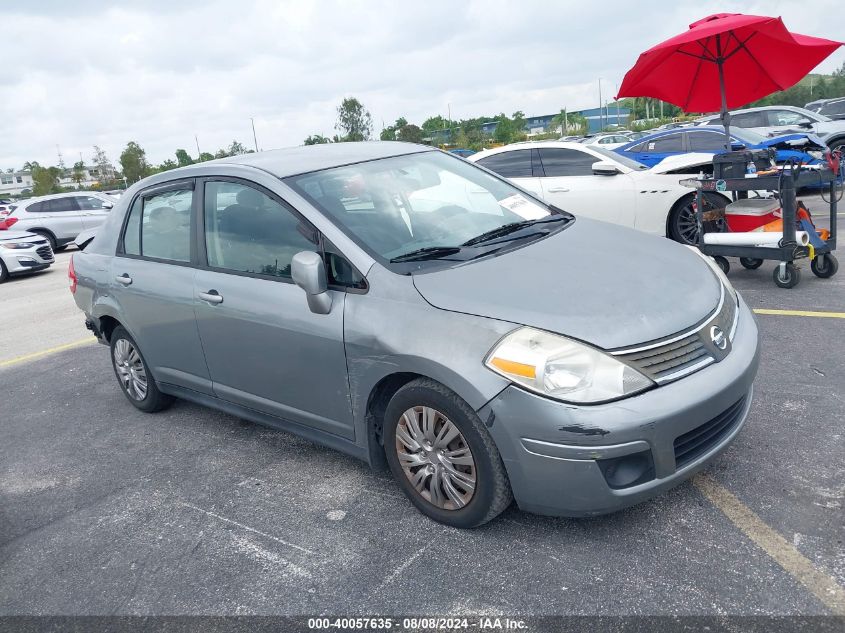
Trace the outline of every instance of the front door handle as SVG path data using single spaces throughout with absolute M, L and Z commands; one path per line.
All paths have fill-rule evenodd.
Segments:
M 127 274 L 125 273 L 123 274 L 115 277 L 115 280 L 120 283 L 126 286 L 130 285 L 132 282 L 132 278 Z
M 568 192 L 571 190 L 570 189 L 563 187 L 550 187 L 548 190 L 549 193 L 561 193 Z
M 197 293 L 200 299 L 214 305 L 219 304 L 223 302 L 223 298 L 217 291 L 212 289 L 207 292 L 203 292 Z

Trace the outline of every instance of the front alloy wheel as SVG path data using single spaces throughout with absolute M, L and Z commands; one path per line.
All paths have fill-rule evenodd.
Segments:
M 466 439 L 456 426 L 441 412 L 427 406 L 416 406 L 405 411 L 397 425 L 395 447 L 398 459 L 404 473 L 414 488 L 426 501 L 443 510 L 456 510 L 464 507 L 472 500 L 476 486 L 476 464 Z

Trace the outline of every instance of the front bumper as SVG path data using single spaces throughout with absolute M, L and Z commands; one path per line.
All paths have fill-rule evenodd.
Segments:
M 40 244 L 36 247 L 25 249 L 8 249 L 0 247 L 0 255 L 2 255 L 4 264 L 11 275 L 15 275 L 44 270 L 54 263 L 54 255 L 49 245 L 45 241 L 44 245 Z
M 479 411 L 480 418 L 485 421 L 506 466 L 514 496 L 521 509 L 534 513 L 558 516 L 587 516 L 608 513 L 645 500 L 682 482 L 706 466 L 729 445 L 742 428 L 751 405 L 752 387 L 759 363 L 758 330 L 752 313 L 740 297 L 738 321 L 731 352 L 726 358 L 678 381 L 658 387 L 639 395 L 604 405 L 578 406 L 559 402 L 510 386 Z M 608 465 L 634 454 L 650 463 L 652 468 L 630 486 L 611 486 Z M 697 450 L 682 453 L 690 437 Z

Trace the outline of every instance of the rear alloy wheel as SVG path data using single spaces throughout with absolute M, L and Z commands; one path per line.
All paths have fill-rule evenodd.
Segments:
M 425 515 L 437 521 L 454 527 L 469 528 L 484 524 L 502 512 L 513 500 L 504 465 L 489 433 L 471 407 L 455 394 L 439 383 L 421 377 L 398 389 L 387 406 L 384 422 L 385 454 L 394 478 L 412 503 Z
M 146 412 L 153 412 L 161 410 L 169 406 L 172 402 L 172 398 L 160 392 L 148 369 L 143 357 L 135 342 L 124 328 L 119 326 L 111 333 L 111 354 L 114 371 L 122 390 L 129 401 L 137 408 Z

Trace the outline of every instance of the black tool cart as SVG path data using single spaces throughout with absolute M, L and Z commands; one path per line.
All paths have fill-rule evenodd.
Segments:
M 812 272 L 820 278 L 832 277 L 838 269 L 838 263 L 832 252 L 836 247 L 837 225 L 837 196 L 841 196 L 842 168 L 836 173 L 828 167 L 810 170 L 797 165 L 786 165 L 775 173 L 746 177 L 747 166 L 753 164 L 762 171 L 772 168 L 771 156 L 762 156 L 750 151 L 735 151 L 714 156 L 714 177 L 693 179 L 684 182 L 696 188 L 696 219 L 698 230 L 698 248 L 705 254 L 713 257 L 726 274 L 729 269 L 728 257 L 738 257 L 745 268 L 756 269 L 766 260 L 777 260 L 781 262 L 773 271 L 774 283 L 781 288 L 792 288 L 800 282 L 800 269 L 795 266 L 795 259 L 810 258 Z M 703 243 L 705 232 L 713 227 L 714 223 L 705 221 L 704 192 L 730 192 L 734 200 L 748 196 L 749 191 L 767 191 L 775 193 L 779 198 L 782 212 L 783 236 L 776 246 L 753 246 Z M 829 192 L 830 236 L 821 246 L 801 245 L 796 240 L 797 188 L 820 185 Z M 723 231 L 727 229 L 725 222 L 718 222 L 716 230 Z

